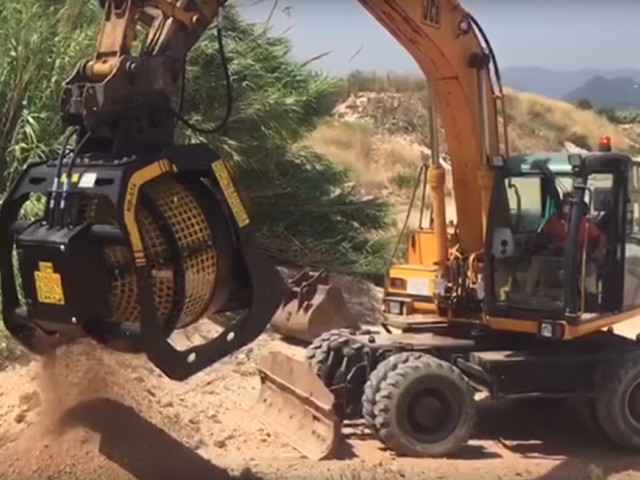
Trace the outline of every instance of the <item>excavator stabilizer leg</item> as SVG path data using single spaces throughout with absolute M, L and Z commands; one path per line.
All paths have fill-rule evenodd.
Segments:
M 340 438 L 340 423 L 333 409 L 334 396 L 306 363 L 279 352 L 270 352 L 261 358 L 258 364 L 261 386 L 259 398 L 253 410 L 269 430 L 278 434 L 301 453 L 312 460 L 318 460 L 331 457 L 335 450 Z
M 330 285 L 328 274 L 325 270 L 314 271 L 306 269 L 288 282 L 289 291 L 271 321 L 271 328 L 284 338 L 290 338 L 309 343 L 319 336 L 327 331 L 344 328 L 355 329 L 359 328 L 358 323 L 348 308 L 341 289 L 334 285 Z

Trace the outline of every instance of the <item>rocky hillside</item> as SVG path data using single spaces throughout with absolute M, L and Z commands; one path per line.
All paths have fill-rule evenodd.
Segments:
M 354 93 L 334 108 L 334 118 L 320 126 L 307 141 L 319 151 L 352 170 L 357 184 L 369 194 L 394 194 L 407 196 L 424 155 L 429 156 L 428 134 L 429 126 L 425 91 L 399 93 L 373 92 Z M 507 90 L 506 95 L 507 117 L 509 124 L 509 136 L 512 153 L 577 149 L 593 149 L 599 137 L 605 134 L 610 135 L 617 149 L 635 154 L 640 153 L 640 125 L 615 125 L 593 111 L 579 109 L 564 101 L 550 99 L 533 94 Z M 441 149 L 446 155 L 446 143 L 442 141 Z

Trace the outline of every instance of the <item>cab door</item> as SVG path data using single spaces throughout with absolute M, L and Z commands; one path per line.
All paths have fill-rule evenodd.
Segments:
M 628 176 L 628 195 L 624 221 L 625 225 L 623 239 L 615 261 L 623 265 L 623 285 L 621 302 L 623 311 L 640 307 L 640 166 L 633 161 Z

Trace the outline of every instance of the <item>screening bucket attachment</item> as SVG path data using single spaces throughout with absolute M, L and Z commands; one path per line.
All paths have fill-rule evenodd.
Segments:
M 306 269 L 288 282 L 289 289 L 282 302 L 271 321 L 271 328 L 283 337 L 294 339 L 309 343 L 322 334 L 330 330 L 345 328 L 358 329 L 359 325 L 347 306 L 341 289 L 334 285 L 329 285 L 329 276 L 325 270 L 314 271 Z
M 259 359 L 257 366 L 261 382 L 260 392 L 258 402 L 253 408 L 253 412 L 268 429 L 281 437 L 309 459 L 319 460 L 332 457 L 340 438 L 340 423 L 333 409 L 334 396 L 324 385 L 321 380 L 308 365 L 304 362 L 279 352 L 270 352 Z

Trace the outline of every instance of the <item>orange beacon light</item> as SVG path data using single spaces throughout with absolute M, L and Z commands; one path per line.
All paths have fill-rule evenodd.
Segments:
M 604 135 L 600 137 L 598 145 L 598 150 L 601 152 L 610 152 L 612 151 L 611 138 L 610 136 Z

